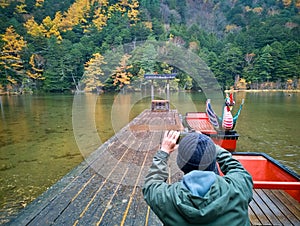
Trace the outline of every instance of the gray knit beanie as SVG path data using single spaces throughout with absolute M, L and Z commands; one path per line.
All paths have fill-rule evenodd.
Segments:
M 215 145 L 211 139 L 205 135 L 194 132 L 190 133 L 186 136 L 180 141 L 178 149 L 177 162 L 178 167 L 186 174 L 194 170 L 213 171 L 218 175 L 218 171 L 216 163 L 216 149 Z

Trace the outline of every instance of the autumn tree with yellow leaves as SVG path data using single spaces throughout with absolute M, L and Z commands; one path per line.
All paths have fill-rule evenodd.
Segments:
M 27 30 L 28 34 L 32 35 L 34 37 L 43 37 L 50 38 L 51 36 L 55 36 L 59 42 L 60 40 L 61 42 L 62 38 L 59 29 L 59 22 L 61 13 L 57 13 L 55 19 L 53 20 L 48 16 L 44 19 L 40 25 L 34 20 L 34 17 L 30 18 L 24 25 Z
M 44 3 L 44 0 L 36 0 L 35 6 L 38 7 L 42 7 Z
M 29 78 L 36 79 L 44 80 L 45 78 L 43 76 L 43 68 L 45 65 L 45 60 L 41 55 L 33 54 L 30 58 L 29 64 L 31 67 L 30 69 L 26 71 L 26 75 L 27 74 Z
M 87 27 L 87 18 L 91 9 L 90 0 L 76 0 L 71 6 L 63 15 L 60 22 L 59 27 L 64 31 L 70 30 L 75 26 L 79 24 L 86 25 Z
M 5 80 L 10 83 L 12 84 L 16 84 L 21 82 L 24 75 L 24 68 L 23 61 L 21 57 L 21 54 L 23 50 L 27 46 L 26 41 L 24 41 L 23 37 L 16 33 L 16 32 L 13 26 L 11 26 L 6 29 L 5 35 L 1 35 L 2 40 L 5 44 L 2 48 L 0 57 L 1 75 L 2 79 L 0 80 Z
M 4 8 L 10 5 L 10 1 L 8 0 L 0 0 L 0 7 Z
M 30 17 L 32 18 L 28 19 L 24 25 L 27 30 L 27 33 L 34 37 L 44 37 L 45 33 L 47 32 L 46 29 L 43 24 L 41 24 L 39 25 L 34 19 L 34 17 Z
M 127 16 L 133 25 L 139 20 L 139 9 L 138 11 L 139 4 L 137 0 L 122 0 L 114 4 L 109 4 L 109 1 L 105 0 L 76 0 L 65 13 L 57 12 L 53 20 L 48 16 L 43 20 L 41 24 L 37 24 L 34 20 L 34 18 L 31 18 L 25 23 L 28 33 L 35 37 L 44 35 L 44 36 L 49 38 L 53 35 L 57 37 L 58 41 L 61 41 L 61 32 L 65 32 L 74 28 L 74 26 L 80 25 L 84 30 L 84 32 L 89 32 L 90 27 L 94 26 L 100 31 L 107 25 L 107 21 L 111 18 L 113 14 L 117 12 L 121 12 L 123 16 Z M 25 7 L 24 5 L 20 5 L 18 10 L 23 12 Z M 36 5 L 40 6 L 44 1 L 37 1 Z
M 104 57 L 99 53 L 95 53 L 91 59 L 85 64 L 85 68 L 83 78 L 81 82 L 83 83 L 85 88 L 83 89 L 87 92 L 95 92 L 102 89 L 103 85 L 104 85 L 101 78 L 104 74 L 101 68 L 102 65 L 107 63 L 104 61 Z
M 112 76 L 113 80 L 113 85 L 118 87 L 121 88 L 125 85 L 129 85 L 130 84 L 130 80 L 133 75 L 132 74 L 128 69 L 132 68 L 132 65 L 127 65 L 128 60 L 131 56 L 127 54 L 125 54 L 121 59 L 121 60 L 118 67 L 117 67 Z

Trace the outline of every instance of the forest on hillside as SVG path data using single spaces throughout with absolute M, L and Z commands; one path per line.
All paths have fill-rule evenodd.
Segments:
M 224 89 L 232 87 L 239 89 L 255 89 L 259 88 L 292 89 L 299 88 L 300 68 L 300 0 L 211 0 L 92 0 L 0 0 L 0 50 L 0 91 L 21 93 L 28 92 L 56 92 L 85 91 L 117 91 L 123 88 L 132 89 L 134 84 L 141 83 L 144 73 L 177 73 L 177 79 L 171 84 L 173 89 L 201 89 L 188 72 L 166 62 L 158 61 L 153 57 L 157 51 L 153 41 L 172 44 L 184 48 L 200 57 L 208 66 Z M 129 43 L 139 57 L 134 57 L 123 48 Z M 140 49 L 134 43 L 150 41 Z

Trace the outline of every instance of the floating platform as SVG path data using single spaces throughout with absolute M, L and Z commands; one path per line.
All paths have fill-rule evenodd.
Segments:
M 172 129 L 183 130 L 177 111 L 171 110 L 167 112 L 153 112 L 149 110 L 145 110 L 131 122 L 95 151 L 87 160 L 83 162 L 29 205 L 13 220 L 8 224 L 15 225 L 163 225 L 147 205 L 143 198 L 141 191 L 145 176 L 152 162 L 153 157 L 159 147 L 164 131 Z M 249 208 L 250 220 L 253 225 L 300 225 L 300 204 L 283 191 L 279 190 L 269 190 L 255 189 L 253 200 L 250 204 Z M 174 173 L 174 168 L 170 167 L 170 175 L 169 182 L 178 181 L 183 174 Z

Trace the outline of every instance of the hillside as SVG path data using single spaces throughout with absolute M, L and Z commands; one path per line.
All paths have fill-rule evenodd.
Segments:
M 125 53 L 116 52 L 116 48 L 125 44 L 148 40 L 154 40 L 160 42 L 169 42 L 192 51 L 205 61 L 224 88 L 229 88 L 241 80 L 244 84 L 242 88 L 297 88 L 300 72 L 299 64 L 300 60 L 300 18 L 299 14 L 300 0 L 258 0 L 254 1 L 244 0 L 240 1 L 174 0 L 70 0 L 63 1 L 49 0 L 0 0 L 1 25 L 0 29 L 1 37 L 0 46 L 1 50 L 0 63 L 0 90 L 12 92 L 61 92 L 79 90 L 91 91 L 100 90 L 118 90 L 124 87 L 129 88 L 139 81 L 144 73 L 165 73 L 174 72 L 178 73 L 178 81 L 171 86 L 187 89 L 200 89 L 185 71 L 168 64 L 151 60 L 151 48 L 136 51 L 144 51 L 143 57 L 136 59 Z

